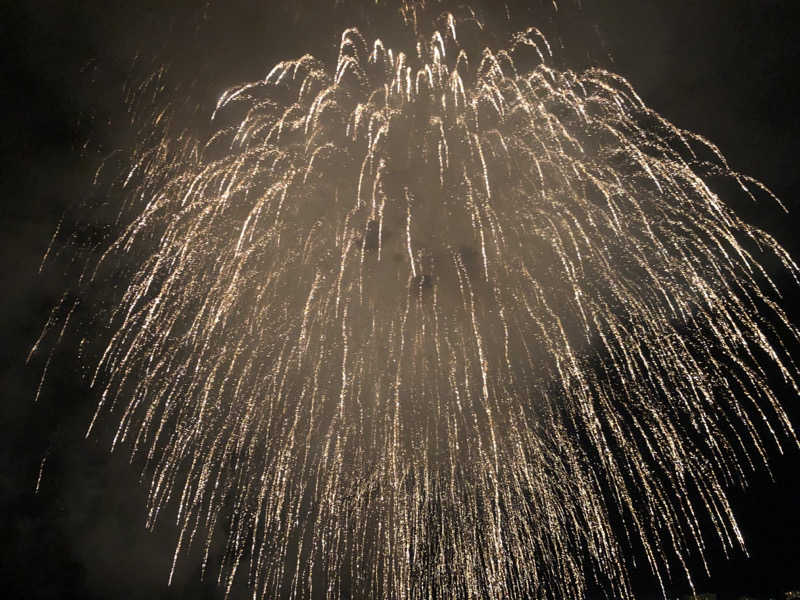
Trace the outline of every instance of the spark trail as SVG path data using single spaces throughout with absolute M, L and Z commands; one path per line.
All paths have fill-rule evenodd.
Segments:
M 744 544 L 725 492 L 766 458 L 769 444 L 798 443 L 770 382 L 778 374 L 797 392 L 797 372 L 786 346 L 799 338 L 762 263 L 769 257 L 796 276 L 797 267 L 771 236 L 742 222 L 713 190 L 715 180 L 733 181 L 743 197 L 772 198 L 761 184 L 732 170 L 714 144 L 676 127 L 648 108 L 623 78 L 598 68 L 581 73 L 554 69 L 547 40 L 536 28 L 522 31 L 502 50 L 469 47 L 459 36 L 479 37 L 481 26 L 473 14 L 440 16 L 435 28 L 401 51 L 345 30 L 334 69 L 308 55 L 276 65 L 264 79 L 231 88 L 220 97 L 206 136 L 168 121 L 170 112 L 136 108 L 138 100 L 160 85 L 159 74 L 132 92 L 132 110 L 149 128 L 117 189 L 137 214 L 79 284 L 87 287 L 102 270 L 132 264 L 109 324 L 108 342 L 97 367 L 96 383 L 103 391 L 96 419 L 108 408 L 120 415 L 115 445 L 127 443 L 149 473 L 149 525 L 174 503 L 180 531 L 175 559 L 192 544 L 205 545 L 207 558 L 216 535 L 226 541 L 218 578 L 228 589 L 241 570 L 255 597 L 520 598 L 580 598 L 595 579 L 616 597 L 631 598 L 626 555 L 641 550 L 660 581 L 670 575 L 666 566 L 705 552 L 709 523 L 726 552 Z

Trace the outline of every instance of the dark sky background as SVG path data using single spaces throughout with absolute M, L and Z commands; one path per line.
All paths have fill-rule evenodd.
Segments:
M 63 259 L 39 277 L 37 267 L 62 213 L 91 193 L 88 182 L 99 157 L 132 139 L 121 118 L 120 87 L 130 74 L 132 58 L 139 52 L 144 66 L 155 56 L 173 63 L 177 83 L 199 79 L 194 98 L 209 103 L 229 84 L 262 76 L 274 62 L 309 51 L 333 61 L 341 28 L 361 12 L 329 9 L 330 2 L 198 2 L 26 1 L 0 0 L 0 383 L 0 593 L 9 598 L 46 599 L 222 598 L 214 582 L 200 583 L 196 556 L 181 560 L 171 589 L 166 586 L 176 530 L 165 518 L 154 533 L 144 530 L 145 492 L 124 451 L 110 456 L 104 432 L 86 440 L 82 437 L 97 400 L 81 378 L 81 366 L 70 338 L 57 349 L 38 403 L 33 402 L 47 351 L 26 367 L 25 358 L 52 306 L 65 288 Z M 769 204 L 737 207 L 748 220 L 770 232 L 799 259 L 800 187 L 797 163 L 800 150 L 797 67 L 800 53 L 794 2 L 763 0 L 583 0 L 583 10 L 564 7 L 555 17 L 542 0 L 532 0 L 514 25 L 540 25 L 549 32 L 563 65 L 578 68 L 592 61 L 627 76 L 646 103 L 680 126 L 701 133 L 718 144 L 734 167 L 766 183 L 792 210 L 788 216 Z M 773 475 L 754 473 L 750 488 L 731 492 L 751 557 L 737 553 L 727 561 L 712 543 L 709 550 L 712 575 L 707 579 L 695 563 L 698 590 L 717 591 L 723 599 L 748 594 L 766 598 L 800 586 L 799 451 L 790 447 L 784 457 L 772 452 Z M 641 598 L 658 597 L 654 581 L 644 570 L 633 573 Z M 784 306 L 799 323 L 798 293 L 784 280 Z M 797 397 L 786 392 L 783 398 L 796 424 L 800 425 Z M 33 493 L 43 455 L 48 456 L 39 495 Z M 679 574 L 669 592 L 673 597 L 687 590 Z

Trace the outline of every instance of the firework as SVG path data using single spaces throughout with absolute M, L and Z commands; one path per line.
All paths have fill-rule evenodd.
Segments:
M 798 268 L 771 236 L 741 221 L 714 191 L 714 181 L 733 182 L 744 197 L 773 198 L 761 184 L 732 170 L 714 144 L 669 123 L 645 106 L 625 79 L 597 68 L 580 73 L 553 68 L 548 42 L 536 28 L 518 33 L 502 51 L 476 46 L 482 26 L 473 13 L 443 15 L 426 34 L 415 24 L 424 11 L 405 7 L 414 42 L 402 51 L 345 30 L 334 69 L 310 56 L 277 64 L 265 78 L 226 90 L 209 119 L 208 135 L 181 126 L 168 105 L 152 111 L 152 90 L 163 88 L 159 73 L 131 92 L 132 111 L 146 132 L 115 192 L 127 200 L 122 215 L 133 214 L 124 232 L 85 273 L 79 288 L 122 268 L 123 293 L 108 319 L 108 338 L 93 380 L 103 393 L 92 427 L 107 408 L 120 415 L 114 445 L 128 443 L 149 476 L 149 526 L 174 502 L 180 531 L 175 557 L 192 544 L 204 544 L 207 560 L 216 535 L 226 540 L 218 578 L 228 589 L 243 570 L 255 597 L 580 598 L 596 578 L 617 597 L 631 598 L 625 553 L 640 549 L 661 580 L 671 559 L 704 554 L 707 520 L 726 551 L 743 544 L 725 492 L 766 456 L 768 444 L 798 443 L 769 382 L 776 372 L 796 391 L 797 372 L 785 345 L 799 335 L 777 303 L 778 293 L 762 263 L 767 255 L 795 276 Z

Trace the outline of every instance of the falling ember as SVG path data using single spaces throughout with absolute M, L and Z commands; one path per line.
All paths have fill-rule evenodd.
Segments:
M 482 28 L 472 13 L 467 19 L 445 15 L 410 48 L 392 49 L 351 29 L 344 32 L 334 70 L 309 55 L 274 66 L 265 78 L 222 93 L 205 136 L 170 123 L 167 106 L 151 113 L 150 128 L 118 187 L 137 214 L 78 285 L 91 286 L 93 274 L 124 261 L 126 277 L 95 379 L 103 394 L 92 427 L 107 408 L 121 414 L 114 445 L 128 443 L 150 474 L 149 525 L 170 502 L 179 507 L 176 558 L 192 544 L 205 545 L 207 561 L 214 536 L 226 540 L 218 577 L 228 590 L 241 569 L 256 597 L 519 598 L 581 598 L 596 578 L 617 597 L 631 598 L 626 555 L 640 548 L 660 581 L 669 562 L 704 553 L 709 522 L 726 552 L 743 544 L 725 490 L 766 459 L 767 445 L 798 441 L 770 383 L 777 372 L 796 393 L 798 373 L 784 344 L 798 339 L 760 257 L 775 259 L 796 278 L 798 268 L 771 236 L 745 223 L 714 193 L 712 179 L 734 182 L 744 197 L 773 198 L 761 184 L 732 170 L 714 144 L 672 125 L 647 107 L 623 78 L 598 68 L 579 73 L 554 69 L 547 40 L 536 28 L 518 33 L 503 51 L 462 46 L 462 31 Z M 132 104 L 158 84 L 158 74 L 132 94 Z

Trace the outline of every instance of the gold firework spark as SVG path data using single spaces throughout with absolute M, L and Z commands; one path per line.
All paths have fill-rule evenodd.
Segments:
M 771 236 L 741 221 L 713 190 L 712 179 L 725 178 L 753 199 L 772 196 L 761 184 L 732 170 L 715 145 L 650 111 L 623 78 L 603 70 L 563 71 L 550 66 L 551 49 L 538 29 L 519 32 L 505 50 L 472 49 L 458 37 L 482 28 L 471 12 L 463 20 L 447 14 L 412 47 L 400 51 L 366 39 L 354 28 L 343 33 L 335 70 L 310 56 L 277 64 L 264 79 L 233 87 L 220 96 L 207 137 L 171 122 L 169 105 L 152 112 L 139 100 L 164 84 L 160 72 L 132 92 L 132 105 L 149 128 L 118 187 L 137 215 L 80 283 L 87 286 L 106 265 L 132 264 L 96 374 L 103 395 L 96 416 L 110 406 L 121 413 L 115 445 L 128 442 L 150 473 L 149 524 L 170 502 L 177 503 L 180 532 L 175 557 L 196 541 L 209 550 L 215 535 L 227 540 L 219 577 L 229 590 L 238 570 L 245 570 L 254 597 L 581 598 L 595 572 L 617 597 L 631 598 L 625 554 L 640 546 L 660 580 L 670 559 L 705 553 L 705 519 L 726 551 L 743 544 L 725 490 L 766 457 L 768 443 L 798 442 L 769 382 L 776 371 L 797 392 L 797 371 L 783 342 L 798 339 L 759 256 L 775 257 L 796 277 L 797 267 Z

